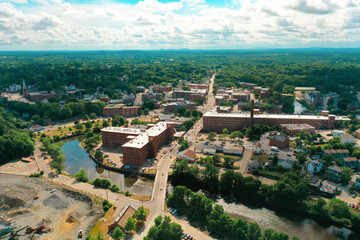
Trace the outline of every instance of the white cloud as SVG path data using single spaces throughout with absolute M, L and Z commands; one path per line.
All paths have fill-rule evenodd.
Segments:
M 7 49 L 11 46 L 16 49 L 32 49 L 36 48 L 63 49 L 149 49 L 172 48 L 219 48 L 288 47 L 330 45 L 334 43 L 345 43 L 352 42 L 354 46 L 359 46 L 360 28 L 360 0 L 337 1 L 333 0 L 260 0 L 256 1 L 246 0 L 239 0 L 238 4 L 233 7 L 216 7 L 210 6 L 203 0 L 176 0 L 163 3 L 156 0 L 142 0 L 133 5 L 113 2 L 107 2 L 87 4 L 72 4 L 68 2 L 59 0 L 45 1 L 41 4 L 27 4 L 19 5 L 6 2 L 0 3 L 0 49 Z

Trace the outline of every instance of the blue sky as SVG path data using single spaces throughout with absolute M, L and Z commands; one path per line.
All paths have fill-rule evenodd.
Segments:
M 360 0 L 225 0 L 221 1 L 211 0 L 109 0 L 95 1 L 73 0 L 14 0 L 10 1 L 0 0 L 0 50 L 99 50 L 152 49 L 242 49 L 275 48 L 318 47 L 360 47 Z

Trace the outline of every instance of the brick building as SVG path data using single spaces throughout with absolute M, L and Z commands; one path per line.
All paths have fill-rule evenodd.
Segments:
M 190 88 L 197 89 L 207 89 L 208 85 L 204 84 L 190 84 L 192 83 L 186 85 Z
M 25 91 L 23 95 L 31 101 L 41 101 L 45 99 L 48 99 L 53 97 L 57 98 L 59 96 L 54 92 L 56 91 L 49 91 L 51 92 L 45 91 L 27 92 Z
M 280 124 L 280 126 L 281 132 L 285 132 L 289 135 L 291 136 L 295 135 L 300 132 L 303 131 L 308 132 L 310 133 L 315 132 L 315 127 L 312 126 L 308 124 Z
M 233 93 L 232 96 L 232 98 L 237 100 L 237 102 L 249 102 L 250 100 L 250 93 Z
M 137 136 L 141 134 L 141 130 L 139 129 L 128 128 L 118 127 L 106 127 L 108 128 L 104 128 L 101 130 L 102 140 L 103 146 L 108 147 L 120 147 Z
M 269 138 L 269 142 L 270 146 L 276 146 L 282 149 L 288 148 L 289 146 L 289 137 L 285 136 L 287 135 L 280 134 L 282 135 L 278 135 L 270 136 Z
M 255 114 L 253 120 L 254 124 L 262 124 L 270 126 L 278 125 L 283 124 L 308 124 L 316 128 L 334 128 L 337 121 L 350 121 L 350 119 L 346 117 L 342 117 L 333 115 L 326 116 L 304 115 L 297 115 L 275 114 Z M 250 113 L 218 113 L 215 111 L 210 111 L 205 113 L 203 117 L 203 131 L 206 132 L 222 132 L 222 129 L 226 128 L 230 131 L 236 131 L 241 129 L 245 127 L 250 127 Z
M 106 107 L 104 108 L 104 112 L 103 112 L 105 117 L 110 117 L 116 115 L 121 115 L 125 117 L 138 116 L 139 114 L 140 106 L 131 106 L 125 107 L 127 106 L 119 105 L 121 106 Z
M 189 91 L 179 90 L 180 89 L 175 89 L 172 95 L 172 98 L 182 98 L 186 100 L 194 101 L 198 99 L 203 100 L 205 99 L 206 93 L 206 89 L 193 89 Z
M 146 100 L 159 100 L 159 101 L 163 99 L 163 94 L 161 93 L 155 93 L 149 92 L 147 93 L 143 93 L 141 96 L 143 101 Z
M 171 113 L 175 111 L 177 109 L 182 106 L 186 107 L 188 109 L 192 109 L 190 110 L 196 109 L 196 104 L 191 102 L 185 102 L 187 103 L 179 102 L 169 102 L 171 103 L 166 103 L 162 104 L 162 110 L 165 114 L 167 112 Z
M 141 166 L 145 160 L 149 158 L 156 158 L 157 154 L 159 148 L 168 141 L 173 139 L 175 130 L 174 129 L 174 124 L 170 122 L 159 122 L 134 138 L 122 146 L 123 152 L 123 161 L 124 165 L 134 165 Z

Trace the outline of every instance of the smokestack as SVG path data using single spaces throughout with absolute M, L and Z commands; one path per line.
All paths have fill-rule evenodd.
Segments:
M 250 127 L 253 128 L 254 120 L 254 100 L 251 100 L 251 106 L 250 121 Z

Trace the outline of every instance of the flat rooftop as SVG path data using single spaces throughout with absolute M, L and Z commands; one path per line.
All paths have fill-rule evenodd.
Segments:
M 284 127 L 288 129 L 289 130 L 294 130 L 309 129 L 314 129 L 316 128 L 308 124 L 280 124 L 281 127 Z
M 149 141 L 149 137 L 155 137 L 167 130 L 167 124 L 171 122 L 159 122 L 152 127 L 148 129 L 137 136 L 132 140 L 124 144 L 122 147 L 141 148 L 145 146 Z
M 135 134 L 139 134 L 141 133 L 141 129 L 131 128 L 118 127 L 114 127 L 110 126 L 112 127 L 107 127 L 100 130 L 103 132 L 107 132 L 120 133 Z
M 327 116 L 309 115 L 300 115 L 280 114 L 255 114 L 254 116 L 255 120 L 257 117 L 258 119 L 265 118 L 287 119 L 312 119 L 327 120 L 328 118 Z M 210 117 L 229 118 L 231 117 L 236 118 L 250 118 L 250 113 L 219 113 L 215 111 L 211 111 L 207 112 L 202 116 L 206 117 Z M 345 116 L 335 116 L 336 121 L 337 120 L 351 120 Z

